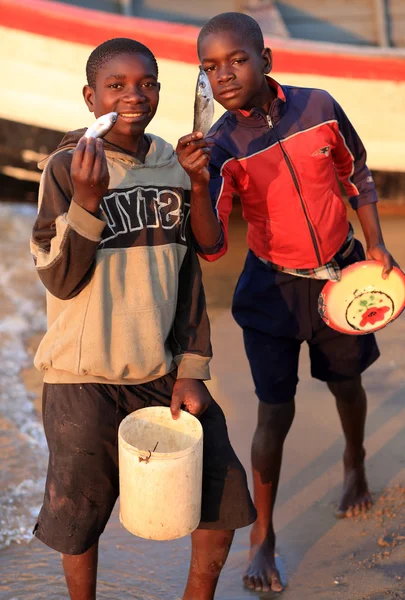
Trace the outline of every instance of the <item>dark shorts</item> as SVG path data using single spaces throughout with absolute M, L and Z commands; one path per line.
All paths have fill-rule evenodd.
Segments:
M 34 531 L 35 535 L 49 547 L 66 554 L 81 554 L 91 547 L 99 538 L 107 523 L 119 494 L 117 430 L 120 423 L 130 412 L 149 406 L 169 406 L 174 383 L 177 378 L 171 373 L 159 379 L 138 386 L 124 386 L 93 384 L 44 384 L 43 399 L 43 422 L 49 449 L 49 462 L 44 501 Z M 202 511 L 199 528 L 232 530 L 246 526 L 255 521 L 256 514 L 247 485 L 246 474 L 230 443 L 224 413 L 214 401 L 200 418 L 204 433 Z
M 294 276 L 272 269 L 261 261 L 250 251 L 236 289 L 233 304 L 233 315 L 243 330 L 245 347 L 251 370 L 257 395 L 260 401 L 272 404 L 287 402 L 294 398 L 298 381 L 298 365 L 301 342 L 306 341 L 309 346 L 312 377 L 328 382 L 348 380 L 357 377 L 380 356 L 374 334 L 356 336 L 339 333 L 326 325 L 318 313 L 318 297 L 326 281 Z M 356 240 L 354 249 L 342 267 L 365 258 L 361 243 Z

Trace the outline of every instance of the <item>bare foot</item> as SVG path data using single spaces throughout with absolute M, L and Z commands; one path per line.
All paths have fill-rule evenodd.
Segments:
M 243 578 L 244 584 L 249 589 L 259 592 L 266 592 L 270 591 L 279 592 L 283 591 L 284 587 L 281 581 L 279 572 L 276 566 L 275 557 L 275 538 L 274 533 L 265 537 L 260 533 L 257 525 L 254 525 L 251 534 L 250 563 Z
M 363 457 L 357 464 L 347 456 L 344 457 L 344 477 L 343 494 L 336 512 L 336 518 L 355 517 L 366 512 L 372 507 L 372 499 L 369 491 L 365 473 L 364 460 L 365 453 Z

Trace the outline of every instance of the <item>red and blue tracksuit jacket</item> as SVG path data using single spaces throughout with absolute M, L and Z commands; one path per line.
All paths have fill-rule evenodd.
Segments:
M 329 93 L 322 90 L 280 85 L 270 77 L 267 82 L 278 92 L 268 115 L 262 110 L 227 112 L 217 121 L 207 136 L 214 141 L 209 168 L 211 174 L 210 191 L 214 208 L 221 224 L 222 234 L 218 244 L 212 248 L 200 247 L 200 256 L 212 262 L 227 252 L 228 224 L 234 196 L 240 197 L 244 217 L 248 224 L 247 245 L 256 255 L 281 266 L 294 269 L 314 268 L 325 264 L 336 254 L 348 235 L 349 225 L 346 208 L 341 195 L 337 178 L 341 181 L 354 209 L 377 201 L 374 183 L 366 162 L 366 151 L 359 137 L 342 109 Z

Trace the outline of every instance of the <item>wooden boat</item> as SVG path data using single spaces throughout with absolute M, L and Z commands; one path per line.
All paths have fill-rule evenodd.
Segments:
M 198 61 L 195 46 L 198 28 L 192 25 L 123 16 L 45 0 L 0 0 L 0 59 L 3 87 L 0 103 L 0 172 L 5 176 L 38 182 L 39 174 L 36 165 L 40 158 L 55 148 L 65 131 L 91 124 L 92 117 L 82 101 L 81 90 L 85 82 L 85 63 L 90 52 L 97 44 L 114 37 L 131 37 L 148 45 L 158 58 L 162 86 L 160 107 L 150 129 L 175 144 L 178 138 L 191 130 L 194 91 Z M 282 83 L 327 89 L 341 104 L 363 139 L 368 150 L 368 164 L 375 171 L 405 173 L 405 52 L 401 50 L 371 48 L 274 38 L 265 41 L 273 49 L 274 63 L 273 76 Z M 217 106 L 216 117 L 222 113 Z

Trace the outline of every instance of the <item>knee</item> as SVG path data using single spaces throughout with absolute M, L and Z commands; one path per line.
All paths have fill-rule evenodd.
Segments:
M 330 382 L 327 383 L 329 389 L 337 400 L 348 403 L 353 403 L 364 396 L 364 390 L 362 384 L 361 378 L 360 376 L 349 380 Z
M 290 428 L 294 418 L 295 412 L 295 401 L 291 399 L 291 401 L 279 404 L 269 404 L 261 403 L 259 404 L 258 421 L 256 432 L 256 436 L 261 436 L 265 437 L 267 444 L 274 442 L 283 442 Z

